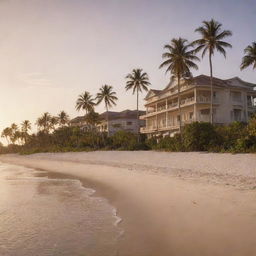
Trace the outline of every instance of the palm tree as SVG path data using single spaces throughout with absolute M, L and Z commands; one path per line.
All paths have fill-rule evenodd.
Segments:
M 100 92 L 96 94 L 98 95 L 96 96 L 97 104 L 98 106 L 103 100 L 105 105 L 107 116 L 107 125 L 108 137 L 109 135 L 109 116 L 108 112 L 109 108 L 114 107 L 112 106 L 116 105 L 116 101 L 119 99 L 116 96 L 116 92 L 113 91 L 113 87 L 109 85 L 104 85 L 100 88 Z
M 67 124 L 69 123 L 69 116 L 65 111 L 61 111 L 58 115 L 58 124 L 62 127 L 63 127 Z
M 42 116 L 37 119 L 36 124 L 38 126 L 39 130 L 41 130 L 45 133 L 49 133 L 49 132 L 51 128 L 51 122 L 52 116 L 47 112 L 45 112 Z
M 77 100 L 76 103 L 76 110 L 79 111 L 82 109 L 83 110 L 85 110 L 86 114 L 90 111 L 92 111 L 94 108 L 95 104 L 93 99 L 92 98 L 92 97 L 89 92 L 85 91 L 83 94 L 79 95 Z
M 132 89 L 132 93 L 137 95 L 137 133 L 139 136 L 139 131 L 140 127 L 139 122 L 139 92 L 146 91 L 148 91 L 148 87 L 150 84 L 148 76 L 148 74 L 141 69 L 133 69 L 131 73 L 129 73 L 126 77 L 127 80 L 125 89 L 128 90 Z
M 195 56 L 194 49 L 192 49 L 192 45 L 188 43 L 187 39 L 179 38 L 177 39 L 172 39 L 170 44 L 164 45 L 164 49 L 168 50 L 164 53 L 163 52 L 162 58 L 166 60 L 161 64 L 159 68 L 167 67 L 166 72 L 170 72 L 172 76 L 172 79 L 176 77 L 178 85 L 178 97 L 179 119 L 179 130 L 181 134 L 181 125 L 182 127 L 181 119 L 180 96 L 180 85 L 181 79 L 185 79 L 188 76 L 190 76 L 190 70 L 191 68 L 198 69 L 198 66 L 193 62 L 195 61 L 199 61 L 199 58 Z
M 31 122 L 28 120 L 24 120 L 21 124 L 21 128 L 23 132 L 28 133 L 29 130 L 31 130 Z
M 209 56 L 210 74 L 211 97 L 210 115 L 211 121 L 211 123 L 213 123 L 213 74 L 212 61 L 212 57 L 214 54 L 215 50 L 216 50 L 222 54 L 226 59 L 226 53 L 225 48 L 230 47 L 228 48 L 232 48 L 232 45 L 222 40 L 232 35 L 232 32 L 229 30 L 222 30 L 222 24 L 218 22 L 213 19 L 209 20 L 211 21 L 203 21 L 203 25 L 198 28 L 194 31 L 199 33 L 201 37 L 200 39 L 194 41 L 193 44 L 194 45 L 198 47 L 194 51 L 198 52 L 202 50 L 202 59 L 205 55 L 207 51 Z
M 255 68 L 256 70 L 256 41 L 251 44 L 253 45 L 248 45 L 244 50 L 244 52 L 245 56 L 243 57 L 242 62 L 240 68 L 242 70 L 252 65 L 254 70 Z
M 21 124 L 22 137 L 24 140 L 26 144 L 28 136 L 28 134 L 29 136 L 28 131 L 31 130 L 31 124 L 29 120 L 24 120 Z
M 12 129 L 9 127 L 5 128 L 2 132 L 1 137 L 2 137 L 6 139 L 8 146 L 10 144 L 10 140 L 12 135 Z
M 10 129 L 11 127 L 11 141 L 14 145 L 15 141 L 19 138 L 16 136 L 16 133 L 18 130 L 19 129 L 17 124 L 13 123 L 12 122 Z
M 55 130 L 55 126 L 58 125 L 58 117 L 52 116 L 50 119 L 50 129 L 52 129 L 54 131 Z

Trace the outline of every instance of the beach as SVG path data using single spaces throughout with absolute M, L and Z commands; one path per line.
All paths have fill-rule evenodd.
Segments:
M 256 154 L 237 154 L 191 153 L 174 153 L 146 151 L 99 151 L 97 152 L 65 153 L 44 153 L 24 156 L 18 155 L 0 155 L 0 161 L 46 171 L 52 176 L 79 179 L 86 188 L 96 189 L 96 195 L 105 198 L 117 209 L 117 215 L 123 220 L 118 224 L 125 232 L 118 242 L 118 256 L 150 256 L 157 255 L 188 256 L 209 255 L 222 256 L 226 255 L 239 256 L 256 255 L 256 247 L 255 243 L 256 231 Z

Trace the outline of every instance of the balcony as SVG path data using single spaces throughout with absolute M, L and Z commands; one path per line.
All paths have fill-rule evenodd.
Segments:
M 197 103 L 203 103 L 210 104 L 211 102 L 211 97 L 209 96 L 208 96 L 201 95 L 197 96 Z M 219 103 L 219 99 L 215 97 L 213 97 L 213 102 L 214 104 L 218 104 Z
M 193 97 L 189 97 L 191 98 L 181 99 L 181 106 L 186 105 L 193 104 L 195 102 L 195 98 Z

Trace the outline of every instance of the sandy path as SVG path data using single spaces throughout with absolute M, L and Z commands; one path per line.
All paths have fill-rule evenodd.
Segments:
M 58 173 L 75 176 L 82 180 L 86 186 L 95 187 L 99 194 L 109 199 L 111 203 L 117 207 L 118 213 L 124 220 L 122 224 L 126 232 L 120 244 L 120 256 L 127 256 L 135 255 L 140 256 L 166 255 L 179 256 L 217 255 L 248 256 L 256 255 L 256 190 L 240 189 L 236 187 L 211 183 L 211 175 L 225 173 L 225 179 L 230 176 L 244 177 L 246 180 L 255 178 L 255 155 L 228 155 L 189 153 L 181 153 L 175 154 L 151 152 L 94 152 L 92 153 L 40 154 L 28 156 L 0 156 L 1 161 L 42 169 Z M 182 174 L 182 168 L 188 169 L 193 173 L 206 173 L 207 180 L 183 179 Z M 176 168 L 178 168 L 180 177 L 169 175 Z M 197 171 L 195 161 L 199 163 L 199 168 Z M 202 155 L 207 157 L 202 160 Z

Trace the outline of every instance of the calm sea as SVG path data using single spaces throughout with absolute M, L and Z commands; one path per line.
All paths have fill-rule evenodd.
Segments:
M 68 179 L 49 179 L 46 172 L 39 171 L 32 169 L 0 163 L 0 255 L 5 256 L 109 256 L 118 255 L 117 248 L 118 240 L 122 231 L 117 224 L 118 218 L 115 214 L 115 210 L 105 199 L 92 196 L 93 192 L 92 190 L 84 188 L 78 180 Z

